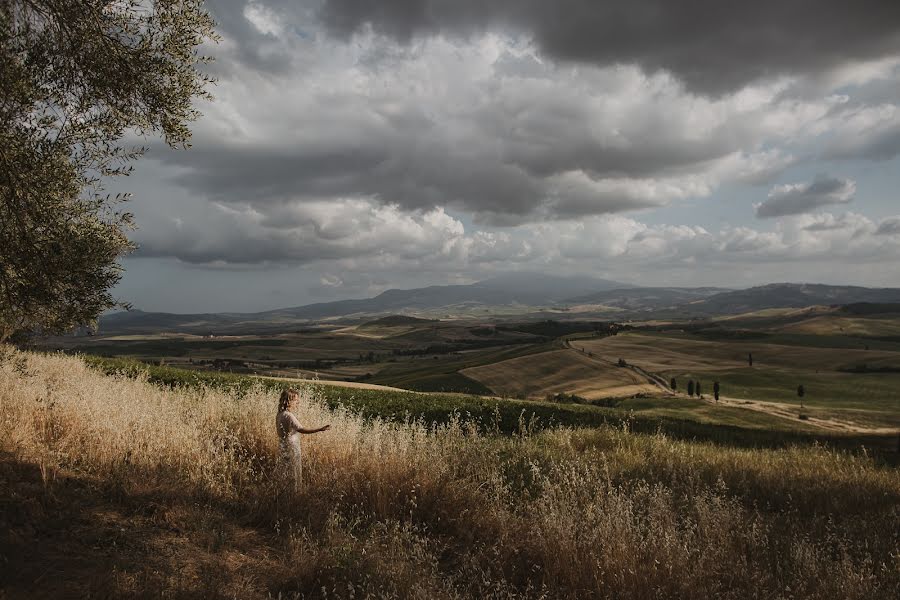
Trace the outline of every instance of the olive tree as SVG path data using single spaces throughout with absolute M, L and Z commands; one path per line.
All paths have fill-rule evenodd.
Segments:
M 133 248 L 126 235 L 132 224 L 131 215 L 121 208 L 128 195 L 109 196 L 102 187 L 108 178 L 129 174 L 132 163 L 146 148 L 125 141 L 158 134 L 172 147 L 187 147 L 190 137 L 189 123 L 199 115 L 193 106 L 194 98 L 210 98 L 207 89 L 212 80 L 199 69 L 209 59 L 200 52 L 201 43 L 216 39 L 212 20 L 198 0 L 1 0 L 0 5 L 0 341 L 22 332 L 60 333 L 92 321 L 105 310 L 117 305 L 109 289 L 122 277 L 118 259 Z

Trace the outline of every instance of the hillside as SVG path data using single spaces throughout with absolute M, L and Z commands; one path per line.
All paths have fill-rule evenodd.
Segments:
M 388 290 L 372 298 L 336 301 L 254 313 L 224 313 L 178 314 L 133 311 L 104 315 L 100 321 L 100 332 L 105 335 L 167 333 L 232 335 L 276 333 L 321 322 L 370 323 L 376 317 L 420 318 L 443 312 L 474 318 L 489 315 L 496 320 L 523 318 L 560 318 L 572 307 L 577 318 L 683 318 L 738 314 L 777 308 L 799 308 L 817 305 L 882 304 L 889 309 L 891 303 L 900 303 L 900 288 L 871 288 L 814 284 L 773 284 L 741 290 L 725 290 L 721 288 L 629 287 L 607 280 L 576 277 L 560 277 L 536 274 L 511 274 L 468 285 L 435 286 L 406 290 Z M 555 313 L 544 312 L 551 306 L 556 306 Z
M 843 305 L 857 303 L 900 303 L 900 288 L 868 288 L 853 286 L 840 286 L 816 284 L 777 283 L 741 290 L 724 292 L 689 303 L 685 308 L 699 314 L 737 314 L 773 308 L 799 308 L 817 305 Z
M 398 326 L 413 325 L 418 325 L 438 322 L 437 320 L 431 319 L 425 319 L 402 315 L 391 315 L 366 322 L 359 326 L 360 327 Z
M 342 409 L 329 410 L 314 390 L 307 389 L 296 412 L 304 424 L 331 423 L 330 431 L 305 438 L 303 484 L 297 489 L 280 475 L 278 442 L 271 425 L 278 392 L 267 388 L 158 387 L 144 379 L 102 375 L 75 358 L 4 351 L 0 368 L 0 554 L 0 592 L 9 597 L 114 597 L 293 598 L 324 589 L 328 596 L 457 599 L 494 597 L 533 598 L 537 589 L 558 597 L 650 598 L 659 597 L 779 597 L 788 588 L 792 598 L 889 598 L 900 584 L 894 531 L 887 524 L 900 520 L 900 474 L 864 453 L 835 452 L 818 445 L 779 450 L 675 441 L 660 433 L 638 434 L 625 427 L 526 429 L 513 436 L 481 433 L 455 420 L 432 429 L 421 423 L 372 421 Z
M 568 299 L 567 304 L 572 305 L 595 304 L 618 309 L 622 311 L 648 311 L 666 309 L 672 309 L 725 292 L 730 291 L 724 288 L 709 287 L 691 288 L 665 287 L 640 287 L 599 291 L 589 294 Z
M 462 369 L 460 373 L 483 384 L 497 393 L 512 397 L 541 398 L 551 394 L 571 394 L 589 400 L 613 397 L 621 398 L 639 394 L 659 395 L 659 389 L 631 371 L 568 349 L 538 353 L 486 365 Z
M 105 334 L 163 332 L 206 333 L 213 330 L 216 334 L 257 332 L 283 329 L 288 326 L 340 317 L 374 315 L 422 311 L 447 307 L 462 306 L 465 311 L 476 307 L 517 307 L 518 312 L 528 312 L 529 308 L 561 302 L 566 298 L 599 290 L 624 287 L 622 283 L 584 277 L 567 277 L 528 273 L 513 273 L 467 285 L 446 285 L 404 290 L 394 289 L 386 291 L 372 298 L 344 300 L 252 313 L 190 314 L 183 315 L 136 311 L 117 313 L 103 316 L 100 321 L 100 331 Z

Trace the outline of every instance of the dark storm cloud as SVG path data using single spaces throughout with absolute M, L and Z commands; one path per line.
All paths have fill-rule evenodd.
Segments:
M 207 0 L 205 6 L 216 22 L 216 31 L 225 38 L 231 49 L 226 56 L 215 46 L 208 47 L 206 51 L 218 59 L 205 67 L 206 71 L 215 76 L 227 76 L 233 69 L 233 62 L 237 61 L 250 68 L 273 73 L 286 73 L 290 68 L 292 60 L 289 50 L 276 43 L 272 36 L 257 30 L 244 14 L 244 10 L 250 3 L 243 0 Z
M 346 36 L 369 24 L 377 31 L 403 41 L 437 32 L 465 34 L 503 27 L 533 36 L 544 53 L 554 58 L 607 65 L 621 63 L 638 64 L 648 71 L 670 70 L 695 91 L 716 93 L 736 89 L 747 83 L 767 76 L 814 72 L 855 60 L 867 60 L 895 53 L 900 49 L 900 3 L 895 0 L 760 0 L 753 2 L 724 2 L 720 0 L 632 0 L 599 2 L 595 0 L 415 0 L 325 0 L 320 15 L 333 33 Z
M 322 198 L 371 197 L 412 210 L 448 205 L 483 212 L 494 212 L 529 215 L 546 196 L 542 183 L 515 165 L 503 164 L 494 156 L 483 156 L 473 152 L 457 152 L 444 148 L 419 148 L 411 138 L 407 147 L 351 147 L 328 151 L 305 147 L 283 152 L 252 151 L 216 146 L 194 150 L 187 161 L 183 154 L 165 153 L 166 158 L 191 168 L 176 177 L 176 181 L 197 192 L 222 202 L 241 202 L 249 200 L 262 204 L 291 198 L 313 200 Z
M 636 68 L 567 67 L 533 54 L 529 43 L 491 36 L 443 39 L 401 46 L 388 37 L 364 35 L 349 43 L 316 31 L 324 18 L 333 31 L 347 33 L 367 22 L 403 41 L 420 32 L 443 30 L 466 32 L 534 23 L 537 39 L 545 39 L 544 17 L 560 28 L 581 27 L 575 13 L 591 24 L 599 15 L 618 16 L 627 28 L 645 20 L 649 31 L 669 32 L 668 18 L 695 28 L 696 22 L 668 5 L 638 4 L 646 12 L 567 1 L 558 6 L 542 2 L 455 3 L 389 2 L 296 2 L 285 0 L 209 0 L 224 40 L 219 48 L 217 96 L 188 153 L 157 152 L 154 157 L 179 169 L 173 179 L 194 193 L 227 204 L 268 204 L 292 200 L 365 198 L 415 211 L 441 206 L 469 213 L 478 224 L 513 225 L 542 219 L 573 218 L 661 206 L 674 199 L 707 196 L 725 180 L 763 184 L 793 159 L 777 147 L 778 139 L 790 136 L 795 125 L 828 108 L 791 101 L 775 106 L 765 90 L 714 99 L 690 96 L 670 75 L 647 75 Z M 637 42 L 628 38 L 622 58 L 639 46 L 646 55 L 665 54 L 677 35 L 658 41 L 655 34 Z
M 843 204 L 852 201 L 855 190 L 855 182 L 845 179 L 826 177 L 822 176 L 810 183 L 776 186 L 770 193 L 767 200 L 756 207 L 756 217 L 761 218 L 768 218 L 807 213 L 818 208 L 830 205 Z
M 191 166 L 173 178 L 176 182 L 202 195 L 226 203 L 252 201 L 258 205 L 290 199 L 314 200 L 325 198 L 369 197 L 410 210 L 429 209 L 438 206 L 448 206 L 474 213 L 480 222 L 509 225 L 540 217 L 560 218 L 625 211 L 662 205 L 666 200 L 639 197 L 624 184 L 614 189 L 594 189 L 588 176 L 577 186 L 552 176 L 553 171 L 547 170 L 547 177 L 535 174 L 515 163 L 507 163 L 500 156 L 477 149 L 457 153 L 445 148 L 420 148 L 410 139 L 407 147 L 375 149 L 349 148 L 343 151 L 278 153 L 213 147 L 203 150 L 199 143 L 187 158 L 184 154 L 165 154 L 182 167 Z
M 740 123 L 716 126 L 685 140 L 689 108 L 677 98 L 629 102 L 624 114 L 620 108 L 596 110 L 586 104 L 592 100 L 547 74 L 532 90 L 520 77 L 509 78 L 502 91 L 508 98 L 492 97 L 496 90 L 470 89 L 479 98 L 477 108 L 449 109 L 439 97 L 425 114 L 422 99 L 391 93 L 377 100 L 352 94 L 303 97 L 304 109 L 283 115 L 277 98 L 258 96 L 279 106 L 254 111 L 257 128 L 271 133 L 252 132 L 254 142 L 223 136 L 220 130 L 199 130 L 189 153 L 162 150 L 153 157 L 181 168 L 175 180 L 193 191 L 222 202 L 265 202 L 299 199 L 370 197 L 411 210 L 448 206 L 474 213 L 481 222 L 513 224 L 535 216 L 566 217 L 622 211 L 665 204 L 666 198 L 652 197 L 626 184 L 598 186 L 596 181 L 611 178 L 648 182 L 651 177 L 672 177 L 707 169 L 708 163 L 736 151 L 736 139 L 754 140 L 752 128 Z M 585 174 L 578 185 L 558 178 L 581 170 Z M 659 105 L 666 104 L 665 114 L 660 114 Z

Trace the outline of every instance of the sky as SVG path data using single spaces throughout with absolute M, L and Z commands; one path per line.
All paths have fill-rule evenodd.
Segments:
M 760 0 L 738 4 L 711 0 L 555 0 L 207 0 L 222 40 L 201 49 L 216 60 L 203 68 L 217 78 L 212 100 L 195 103 L 203 116 L 194 123 L 191 149 L 170 149 L 155 139 L 131 176 L 111 182 L 109 190 L 130 192 L 137 228 L 131 236 L 140 248 L 124 260 L 125 274 L 114 293 L 138 309 L 176 312 L 254 311 L 377 294 L 386 289 L 472 282 L 511 271 L 593 276 L 639 285 L 743 287 L 787 281 L 900 287 L 900 3 L 893 0 Z

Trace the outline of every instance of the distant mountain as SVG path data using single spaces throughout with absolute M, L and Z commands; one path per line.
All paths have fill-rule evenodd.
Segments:
M 625 287 L 621 283 L 595 278 L 553 276 L 534 273 L 513 273 L 466 285 L 445 285 L 405 290 L 395 289 L 388 290 L 373 298 L 337 301 L 276 310 L 259 314 L 304 319 L 317 319 L 356 314 L 375 314 L 408 310 L 424 310 L 466 304 L 493 306 L 517 305 L 530 306 L 548 305 L 560 302 L 571 296 L 608 289 Z
M 418 311 L 455 306 L 507 306 L 540 307 L 562 302 L 569 297 L 616 288 L 625 288 L 626 284 L 602 279 L 545 275 L 537 273 L 510 273 L 472 284 L 435 286 L 405 290 L 395 289 L 388 290 L 373 298 L 335 301 L 255 313 L 177 314 L 134 311 L 101 317 L 101 333 L 179 331 L 192 333 L 275 329 L 284 327 L 288 324 L 353 315 L 378 315 Z
M 693 312 L 707 314 L 737 314 L 773 308 L 799 308 L 816 305 L 841 305 L 859 303 L 900 303 L 900 288 L 869 288 L 853 286 L 840 286 L 817 284 L 776 283 L 742 290 L 724 292 L 686 304 L 680 308 Z
M 596 304 L 616 308 L 626 311 L 639 311 L 658 310 L 674 308 L 731 290 L 724 288 L 709 287 L 693 288 L 669 287 L 645 287 L 607 290 L 568 299 L 566 303 L 575 305 Z
M 722 288 L 630 287 L 612 281 L 579 277 L 548 276 L 531 272 L 505 275 L 468 285 L 446 285 L 404 290 L 388 290 L 373 298 L 336 301 L 255 313 L 170 314 L 134 311 L 103 316 L 100 325 L 102 334 L 172 332 L 221 335 L 229 334 L 277 332 L 309 326 L 313 322 L 336 318 L 364 318 L 426 312 L 445 308 L 449 311 L 495 307 L 521 307 L 522 313 L 537 312 L 539 308 L 592 304 L 618 309 L 618 314 L 629 318 L 653 311 L 659 316 L 669 318 L 737 314 L 772 308 L 800 308 L 813 305 L 841 305 L 859 303 L 900 303 L 900 288 L 871 289 L 865 287 L 780 283 L 739 290 L 726 290 Z

